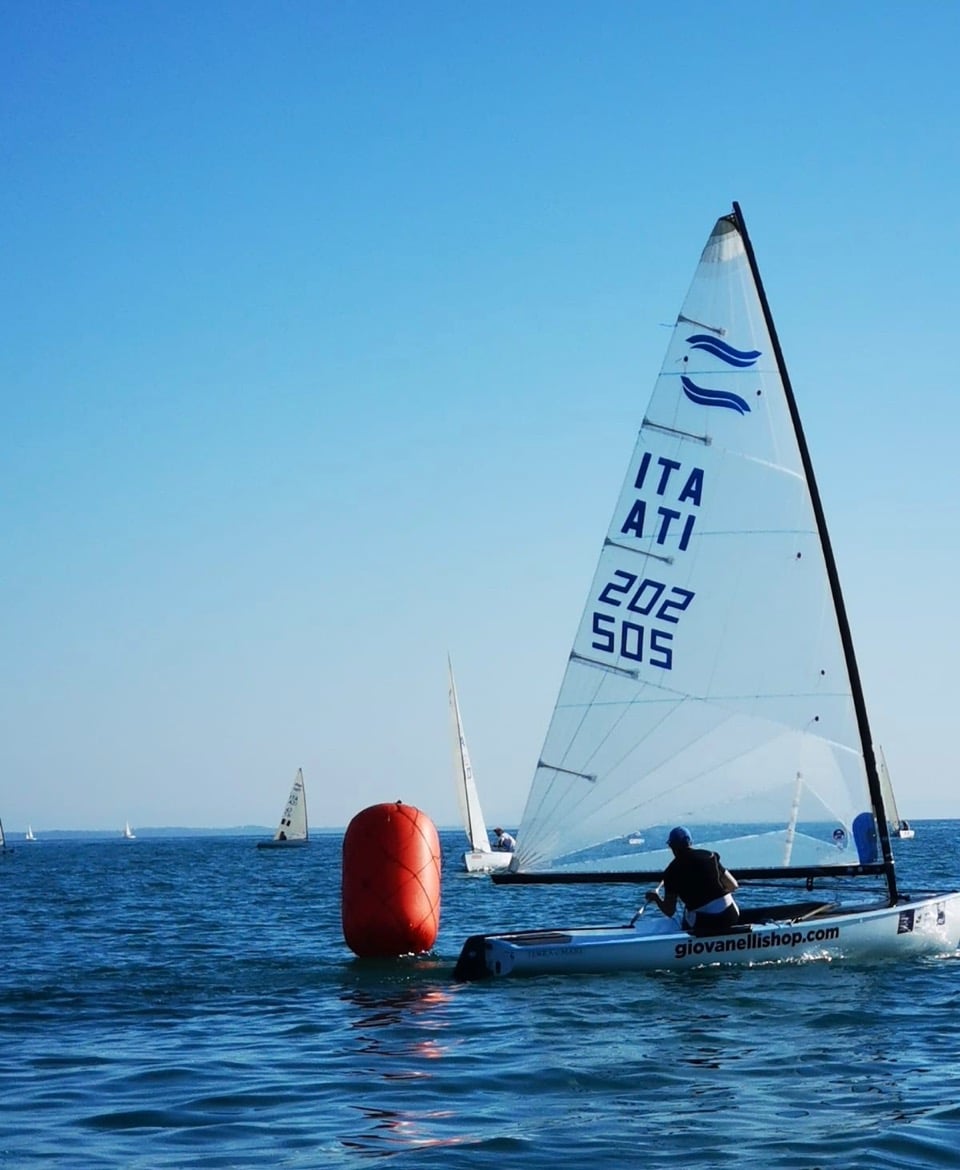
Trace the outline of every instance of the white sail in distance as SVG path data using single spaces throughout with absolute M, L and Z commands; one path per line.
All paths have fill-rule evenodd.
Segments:
M 291 788 L 280 822 L 274 836 L 274 841 L 304 841 L 308 839 L 308 827 L 305 791 L 302 769 L 298 769 Z
M 482 810 L 464 733 L 452 664 L 448 655 L 448 686 L 451 738 L 457 797 L 466 836 L 471 849 L 478 852 L 490 852 L 489 837 Z

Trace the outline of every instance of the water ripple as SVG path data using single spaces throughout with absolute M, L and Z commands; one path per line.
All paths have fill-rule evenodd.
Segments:
M 459 985 L 449 978 L 462 940 L 480 928 L 626 919 L 635 908 L 633 891 L 500 889 L 445 870 L 440 938 L 431 956 L 394 962 L 362 963 L 345 950 L 339 924 L 338 838 L 322 839 L 298 855 L 265 860 L 247 840 L 156 842 L 141 838 L 133 848 L 101 844 L 42 844 L 5 869 L 0 904 L 8 935 L 0 984 L 0 1166 L 113 1168 L 344 1167 L 383 1158 L 400 1167 L 555 1169 L 560 1166 L 798 1170 L 897 1170 L 955 1165 L 954 1127 L 960 1120 L 960 969 L 950 959 L 864 966 L 842 963 Z M 908 864 L 923 881 L 932 881 L 952 848 L 954 825 L 922 825 Z M 49 907 L 39 930 L 32 907 Z M 451 857 L 458 851 L 457 837 L 445 834 Z

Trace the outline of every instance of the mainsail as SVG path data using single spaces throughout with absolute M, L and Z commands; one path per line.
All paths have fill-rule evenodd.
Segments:
M 308 839 L 307 807 L 302 769 L 298 769 L 279 824 L 274 837 L 274 841 L 304 841 Z
M 677 321 L 606 535 L 522 817 L 511 879 L 535 872 L 659 874 L 668 860 L 666 833 L 677 822 L 689 826 L 701 846 L 718 849 L 737 876 L 768 873 L 883 872 L 894 889 L 891 856 L 855 661 L 820 504 L 786 371 L 738 206 L 710 234 Z M 619 853 L 626 835 L 640 832 L 645 842 Z

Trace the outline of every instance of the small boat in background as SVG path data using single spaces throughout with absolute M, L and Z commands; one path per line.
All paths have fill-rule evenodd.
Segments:
M 0 821 L 0 853 L 13 853 L 13 847 L 6 844 L 5 836 L 3 828 L 2 821 Z
M 32 830 L 32 826 L 28 825 L 28 828 L 25 835 L 25 840 L 29 842 L 35 842 L 37 839 Z
M 469 873 L 484 873 L 506 869 L 510 864 L 512 852 L 491 849 L 470 759 L 465 739 L 452 665 L 448 655 L 449 704 L 453 749 L 455 783 L 464 829 L 469 847 L 462 855 L 464 867 Z
M 881 786 L 884 796 L 884 805 L 891 835 L 900 839 L 913 839 L 916 831 L 904 820 L 899 815 L 891 780 L 882 748 L 878 745 L 876 754 L 879 777 Z
M 128 821 L 127 820 L 121 834 L 124 839 L 128 840 L 132 840 L 136 839 L 133 831 Z
M 257 848 L 270 848 L 300 846 L 307 844 L 309 839 L 305 788 L 302 769 L 298 769 L 276 832 L 272 840 L 257 842 Z

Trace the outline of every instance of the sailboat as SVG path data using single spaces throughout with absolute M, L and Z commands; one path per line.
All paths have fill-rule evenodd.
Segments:
M 133 831 L 128 821 L 127 821 L 122 832 L 122 837 L 127 840 L 132 840 L 136 839 Z
M 309 838 L 305 789 L 302 769 L 298 769 L 295 777 L 275 835 L 271 840 L 258 842 L 257 848 L 281 848 L 307 845 Z
M 37 839 L 33 832 L 31 824 L 29 825 L 25 834 L 25 840 L 28 842 L 35 842 Z
M 452 736 L 455 783 L 464 829 L 469 847 L 462 855 L 464 867 L 469 873 L 485 873 L 505 869 L 510 865 L 512 853 L 491 849 L 474 776 L 465 738 L 452 665 L 448 655 L 448 681 L 450 721 Z
M 457 979 L 549 973 L 683 969 L 699 965 L 954 953 L 960 938 L 960 892 L 905 895 L 899 891 L 865 699 L 832 547 L 795 398 L 740 206 L 713 227 L 672 335 L 602 548 L 523 813 L 511 870 L 491 877 L 494 883 L 608 882 L 655 883 L 672 857 L 666 842 L 672 826 L 689 825 L 697 846 L 717 853 L 739 882 L 740 924 L 714 937 L 697 937 L 658 910 L 635 913 L 625 925 L 523 930 L 474 935 L 465 941 L 454 972 Z M 620 847 L 630 831 L 645 841 L 626 852 Z
M 11 853 L 15 850 L 13 846 L 7 845 L 3 828 L 2 821 L 0 821 L 0 853 Z
M 877 751 L 877 763 L 885 811 L 890 830 L 894 836 L 900 839 L 914 839 L 915 831 L 907 821 L 901 819 L 898 810 L 886 761 L 882 748 L 878 746 Z

